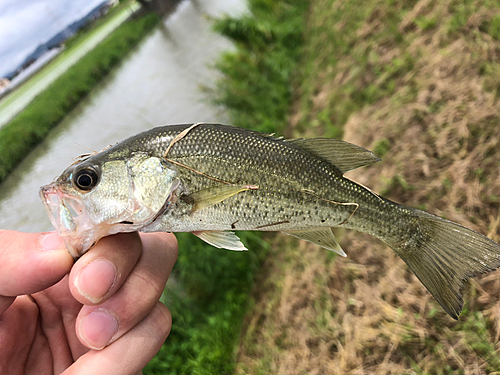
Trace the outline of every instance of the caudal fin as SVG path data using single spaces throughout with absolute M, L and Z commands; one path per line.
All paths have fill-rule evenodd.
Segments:
M 463 306 L 462 290 L 466 281 L 482 273 L 494 270 L 500 266 L 500 245 L 486 237 L 470 229 L 453 222 L 448 221 L 421 211 L 412 209 L 416 216 L 415 226 L 407 233 L 406 238 L 392 239 L 386 242 L 402 258 L 423 284 L 451 317 L 457 320 Z

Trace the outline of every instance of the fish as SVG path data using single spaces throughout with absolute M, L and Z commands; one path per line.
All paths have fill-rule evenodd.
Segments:
M 228 125 L 208 123 L 192 123 L 152 128 L 96 153 L 81 156 L 50 184 L 41 187 L 40 195 L 50 219 L 73 257 L 77 258 L 92 248 L 100 238 L 120 232 L 190 232 L 214 247 L 238 251 L 247 250 L 234 231 L 279 231 L 346 256 L 332 231 L 334 227 L 352 229 L 373 235 L 393 249 L 451 317 L 457 319 L 463 307 L 462 290 L 467 280 L 483 273 L 495 270 L 500 264 L 500 245 L 483 235 L 461 225 L 420 210 L 393 202 L 344 176 L 347 171 L 371 165 L 381 160 L 370 151 L 344 141 L 326 138 L 288 139 Z

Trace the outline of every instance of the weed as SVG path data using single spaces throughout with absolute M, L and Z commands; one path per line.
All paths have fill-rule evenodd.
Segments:
M 436 17 L 432 17 L 428 18 L 428 17 L 423 16 L 415 19 L 415 23 L 416 23 L 418 27 L 422 29 L 422 31 L 426 31 L 432 29 L 436 26 L 437 21 Z
M 215 67 L 224 75 L 218 86 L 216 104 L 221 104 L 228 109 L 235 125 L 265 132 L 283 132 L 286 126 L 292 91 L 291 81 L 302 42 L 303 19 L 302 14 L 307 6 L 305 1 L 296 2 L 283 0 L 274 2 L 262 0 L 251 1 L 253 16 L 245 16 L 239 19 L 225 18 L 216 23 L 215 29 L 236 42 L 238 51 L 225 53 Z
M 382 158 L 389 150 L 390 152 L 391 145 L 390 141 L 386 138 L 379 140 L 374 146 L 373 150 L 374 154 L 380 158 Z

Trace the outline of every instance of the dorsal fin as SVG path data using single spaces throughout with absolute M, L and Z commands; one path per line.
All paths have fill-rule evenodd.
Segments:
M 295 145 L 307 151 L 313 155 L 322 159 L 334 165 L 343 174 L 348 171 L 364 166 L 368 166 L 381 160 L 370 151 L 357 145 L 339 140 L 324 138 L 314 138 L 312 139 L 296 139 L 289 141 Z

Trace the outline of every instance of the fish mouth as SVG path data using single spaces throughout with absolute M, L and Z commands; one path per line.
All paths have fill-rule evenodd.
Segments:
M 98 234 L 97 226 L 92 223 L 86 212 L 85 207 L 82 201 L 72 196 L 67 195 L 60 189 L 52 185 L 47 185 L 40 188 L 40 196 L 51 222 L 57 230 L 60 236 L 63 238 L 67 248 L 73 258 L 77 258 L 93 246 L 99 238 Z

